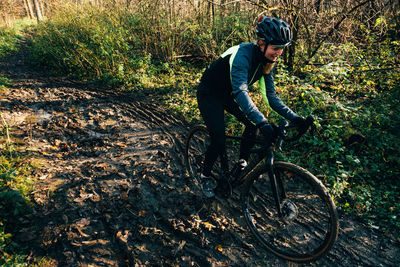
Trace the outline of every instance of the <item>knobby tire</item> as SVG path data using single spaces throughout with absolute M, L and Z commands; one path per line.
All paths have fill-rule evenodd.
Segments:
M 276 207 L 271 190 L 271 186 L 267 173 L 267 167 L 265 164 L 259 165 L 258 169 L 253 172 L 250 179 L 254 179 L 254 183 L 250 186 L 245 194 L 245 218 L 251 230 L 258 239 L 264 248 L 276 255 L 287 260 L 298 262 L 307 262 L 315 260 L 319 258 L 331 248 L 337 239 L 339 226 L 338 221 L 338 217 L 335 205 L 327 190 L 320 180 L 305 169 L 288 162 L 278 161 L 274 163 L 274 169 L 277 179 L 282 179 L 287 198 L 284 200 L 280 189 L 281 200 L 288 204 L 290 211 L 294 210 L 297 212 L 288 212 L 296 217 L 289 219 L 283 219 L 278 216 Z
M 319 258 L 333 246 L 338 236 L 338 217 L 335 205 L 321 181 L 305 169 L 291 163 L 276 161 L 274 165 L 275 174 L 282 179 L 289 203 L 293 203 L 297 209 L 296 218 L 289 220 L 283 220 L 279 218 L 271 190 L 266 165 L 261 163 L 252 171 L 246 179 L 244 198 L 244 209 L 245 217 L 249 227 L 264 248 L 276 255 L 287 260 L 298 262 L 308 262 Z M 191 129 L 186 139 L 184 160 L 188 172 L 197 186 L 200 186 L 199 178 L 206 151 L 210 141 L 209 132 L 203 124 Z M 216 177 L 220 169 L 218 161 L 214 167 L 213 171 Z M 246 183 L 254 179 L 254 184 Z

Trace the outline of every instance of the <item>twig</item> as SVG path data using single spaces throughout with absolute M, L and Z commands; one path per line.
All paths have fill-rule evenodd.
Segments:
M 225 6 L 231 4 L 233 4 L 237 2 L 241 2 L 245 0 L 236 0 L 225 3 L 217 3 L 213 1 L 209 0 L 206 1 L 213 4 L 213 5 L 220 6 Z
M 7 139 L 7 143 L 10 144 L 11 142 L 9 131 L 9 127 L 5 119 L 4 118 L 3 113 L 0 112 L 0 115 L 2 119 L 4 126 L 6 130 Z
M 372 1 L 373 0 L 367 0 L 357 5 L 351 9 L 345 14 L 342 17 L 334 26 L 329 32 L 319 43 L 314 49 L 309 57 L 304 63 L 304 64 L 308 64 L 312 58 L 316 53 L 325 41 L 327 39 L 331 36 L 334 31 L 338 29 L 340 25 L 347 17 L 350 14 L 360 7 Z
M 376 71 L 385 71 L 389 70 L 400 69 L 400 67 L 393 67 L 389 68 L 383 68 L 364 70 L 352 72 L 355 73 L 369 72 Z

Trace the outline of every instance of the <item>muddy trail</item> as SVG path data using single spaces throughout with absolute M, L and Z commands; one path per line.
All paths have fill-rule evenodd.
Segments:
M 30 255 L 27 260 L 45 255 L 58 266 L 298 266 L 278 258 L 262 249 L 250 233 L 238 207 L 233 201 L 216 200 L 206 203 L 186 173 L 182 160 L 184 137 L 189 128 L 188 124 L 165 108 L 155 94 L 135 94 L 104 89 L 95 86 L 48 75 L 29 66 L 25 61 L 26 56 L 23 50 L 18 54 L 0 61 L 0 75 L 9 78 L 13 84 L 11 88 L 1 94 L 0 109 L 8 124 L 12 126 L 14 138 L 18 141 L 20 151 L 30 152 L 31 157 L 42 162 L 42 168 L 35 173 L 38 177 L 33 193 L 34 211 L 16 221 L 14 232 L 15 240 Z M 400 245 L 381 233 L 367 227 L 354 218 L 341 215 L 339 240 L 332 250 L 318 261 L 301 265 L 310 266 L 400 266 Z

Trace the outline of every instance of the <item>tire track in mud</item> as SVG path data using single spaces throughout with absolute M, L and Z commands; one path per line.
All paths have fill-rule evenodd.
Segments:
M 241 212 L 237 199 L 205 201 L 186 174 L 182 160 L 184 138 L 189 129 L 189 125 L 162 106 L 158 96 L 153 94 L 138 96 L 124 92 L 118 92 L 47 75 L 33 70 L 23 62 L 23 53 L 0 62 L 0 74 L 10 78 L 15 85 L 2 95 L 0 110 L 14 129 L 14 136 L 20 140 L 19 150 L 29 151 L 31 157 L 42 162 L 43 166 L 37 173 L 38 178 L 33 196 L 36 205 L 34 213 L 29 216 L 30 226 L 25 225 L 17 241 L 31 248 L 33 255 L 47 255 L 60 266 L 132 266 L 136 264 L 157 266 L 298 266 L 279 259 L 260 248 L 256 240 L 251 236 Z M 330 252 L 318 261 L 303 265 L 310 266 L 397 266 L 400 262 L 397 257 L 400 253 L 399 245 L 381 234 L 366 227 L 349 217 L 342 217 L 339 241 Z M 22 240 L 29 235 L 33 237 L 26 243 Z

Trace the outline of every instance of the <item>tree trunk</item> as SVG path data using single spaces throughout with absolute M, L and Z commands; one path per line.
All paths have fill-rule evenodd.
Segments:
M 27 1 L 26 0 L 22 1 L 24 2 L 24 8 L 26 13 L 26 17 L 27 15 L 30 19 L 31 18 L 29 10 L 27 3 Z
M 36 18 L 35 17 L 35 16 L 30 0 L 24 0 L 24 3 L 27 11 L 27 15 L 32 19 Z
M 298 36 L 297 31 L 300 25 L 299 24 L 299 20 L 297 14 L 295 14 L 292 20 L 294 25 L 292 25 L 292 35 L 293 33 L 292 39 L 291 46 L 288 47 L 287 63 L 285 64 L 287 65 L 290 72 L 293 72 L 294 68 L 294 62 L 296 50 Z
M 39 5 L 41 10 L 42 15 L 44 16 L 44 14 L 46 14 L 45 6 L 43 2 L 43 0 L 37 0 L 39 1 Z
M 34 4 L 36 17 L 38 22 L 43 20 L 42 12 L 40 6 L 39 0 L 33 0 L 33 2 Z

